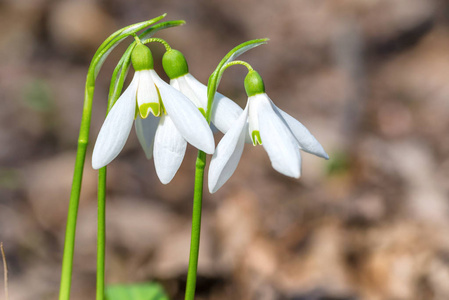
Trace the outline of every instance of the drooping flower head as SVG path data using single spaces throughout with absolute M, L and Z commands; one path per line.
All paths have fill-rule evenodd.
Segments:
M 218 145 L 210 163 L 208 184 L 210 193 L 216 192 L 232 175 L 236 169 L 244 148 L 245 140 L 249 137 L 254 146 L 262 145 L 266 151 L 275 170 L 289 177 L 299 178 L 301 171 L 301 160 L 300 149 L 328 160 L 328 155 L 320 144 L 304 125 L 274 105 L 274 104 L 265 92 L 265 87 L 262 79 L 258 73 L 252 69 L 245 78 L 245 89 L 248 96 L 247 105 L 238 119 L 224 136 Z
M 154 157 L 156 172 L 162 183 L 166 184 L 174 177 L 183 159 L 187 142 L 210 155 L 214 152 L 214 142 L 212 133 L 205 119 L 192 102 L 185 96 L 162 80 L 153 69 L 153 59 L 150 49 L 144 45 L 139 43 L 133 50 L 131 58 L 135 73 L 130 85 L 119 98 L 107 116 L 98 136 L 93 152 L 92 165 L 95 170 L 107 165 L 118 155 L 123 148 L 129 135 L 134 119 L 136 119 L 136 132 L 148 158 Z
M 185 57 L 180 51 L 172 49 L 166 52 L 163 57 L 162 62 L 164 70 L 170 79 L 170 85 L 177 89 L 190 99 L 201 112 L 204 116 L 206 114 L 207 106 L 207 87 L 190 74 L 188 66 Z M 214 98 L 211 109 L 211 123 L 219 130 L 225 134 L 231 126 L 240 115 L 242 113 L 242 109 L 232 100 L 217 92 Z

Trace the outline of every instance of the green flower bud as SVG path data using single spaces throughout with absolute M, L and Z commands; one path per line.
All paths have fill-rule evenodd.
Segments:
M 188 67 L 186 60 L 184 56 L 181 52 L 177 50 L 172 49 L 168 51 L 163 55 L 162 62 L 163 68 L 166 73 L 170 79 L 174 79 L 184 75 L 188 73 L 189 72 Z
M 131 60 L 135 71 L 148 70 L 153 69 L 153 59 L 151 51 L 148 47 L 142 44 L 138 44 L 133 50 L 131 56 Z
M 253 70 L 254 71 L 249 71 L 246 77 L 245 76 L 244 84 L 246 92 L 248 96 L 249 97 L 253 96 L 257 94 L 265 93 L 265 88 L 264 83 L 261 77 L 257 72 Z

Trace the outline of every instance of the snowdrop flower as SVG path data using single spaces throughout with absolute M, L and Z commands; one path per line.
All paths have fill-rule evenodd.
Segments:
M 207 122 L 192 102 L 185 96 L 162 80 L 153 69 L 153 61 L 151 51 L 144 44 L 138 44 L 133 51 L 131 58 L 135 73 L 131 83 L 114 105 L 108 115 L 100 131 L 93 151 L 92 164 L 94 169 L 102 168 L 111 162 L 120 152 L 124 146 L 131 130 L 133 122 L 136 116 L 136 132 L 148 158 L 154 157 L 156 172 L 162 183 L 166 184 L 174 177 L 183 159 L 187 142 L 209 154 L 213 154 L 215 145 L 212 133 Z
M 206 114 L 207 104 L 207 87 L 200 82 L 189 73 L 187 62 L 183 54 L 177 50 L 171 49 L 164 54 L 162 61 L 163 66 L 166 73 L 170 79 L 170 85 L 180 91 L 192 101 L 204 115 Z M 211 107 L 211 123 L 219 130 L 225 134 L 240 115 L 242 113 L 242 109 L 233 101 L 221 94 L 217 92 Z
M 274 105 L 266 93 L 263 81 L 259 74 L 251 70 L 245 78 L 245 89 L 249 98 L 246 106 L 243 112 L 219 143 L 212 158 L 209 169 L 208 186 L 211 193 L 215 192 L 229 179 L 236 169 L 244 148 L 245 138 L 249 134 L 254 145 L 262 145 L 267 153 L 275 170 L 287 176 L 296 178 L 300 178 L 301 162 L 300 149 L 326 159 L 330 158 L 321 145 L 309 131 L 298 121 Z

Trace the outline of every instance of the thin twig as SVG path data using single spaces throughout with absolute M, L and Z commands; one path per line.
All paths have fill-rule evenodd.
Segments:
M 8 271 L 5 254 L 3 246 L 3 243 L 0 242 L 0 250 L 2 257 L 4 273 L 4 284 L 5 296 L 5 300 L 9 300 L 8 291 Z

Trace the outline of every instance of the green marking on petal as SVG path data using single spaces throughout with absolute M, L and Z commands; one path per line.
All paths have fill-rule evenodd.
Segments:
M 160 94 L 159 87 L 158 89 L 157 85 L 155 85 L 158 95 L 160 107 L 160 114 L 166 114 L 166 111 L 163 103 L 162 98 Z
M 202 115 L 206 118 L 206 110 L 205 112 L 204 108 L 200 107 L 201 108 L 198 108 Z
M 262 141 L 260 136 L 260 132 L 258 130 L 254 130 L 253 132 L 252 130 L 251 136 L 253 143 L 254 146 L 258 145 L 256 144 L 262 145 Z
M 167 113 L 164 106 L 162 101 L 160 101 L 161 109 L 161 114 L 167 114 Z
M 140 116 L 143 118 L 147 118 L 151 111 L 155 117 L 159 116 L 161 112 L 160 109 L 160 105 L 161 104 L 152 102 L 150 103 L 145 103 L 139 106 Z
M 135 113 L 134 120 L 136 120 L 138 115 L 139 115 L 139 110 L 136 104 Z

